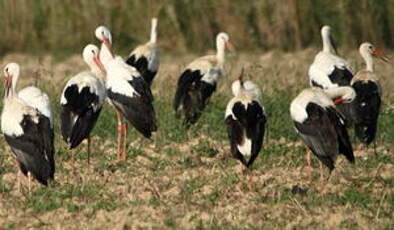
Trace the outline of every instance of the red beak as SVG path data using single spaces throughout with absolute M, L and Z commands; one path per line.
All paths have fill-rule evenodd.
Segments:
M 372 55 L 378 58 L 379 58 L 385 62 L 389 62 L 389 59 L 383 51 L 379 49 L 374 49 L 374 52 L 373 50 Z
M 345 100 L 341 97 L 335 99 L 334 98 L 333 103 L 337 105 L 338 104 L 340 104 Z
M 107 47 L 111 54 L 112 55 L 113 55 L 111 42 L 110 42 L 108 38 L 104 38 L 103 41 L 104 45 Z
M 8 77 L 7 75 L 4 81 L 5 89 L 5 96 L 8 96 L 11 88 L 12 82 L 12 77 L 13 79 L 12 75 L 8 75 Z
M 95 56 L 94 55 L 93 60 L 98 67 L 104 75 L 105 73 L 106 75 L 106 71 L 102 63 L 99 58 L 99 56 Z
M 228 41 L 228 42 L 225 43 L 225 45 L 226 49 L 232 52 L 236 51 L 235 50 L 235 48 L 233 44 Z

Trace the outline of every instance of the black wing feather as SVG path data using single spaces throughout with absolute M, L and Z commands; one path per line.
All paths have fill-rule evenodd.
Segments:
M 65 91 L 64 95 L 67 100 L 67 104 L 61 106 L 61 129 L 63 138 L 66 142 L 70 144 L 71 149 L 76 147 L 85 139 L 89 136 L 97 121 L 102 108 L 100 107 L 96 109 L 92 106 L 98 107 L 99 99 L 98 95 L 91 93 L 89 87 L 84 87 L 80 92 L 77 85 L 70 85 Z
M 353 150 L 352 149 L 342 115 L 337 112 L 335 108 L 324 108 L 314 103 L 309 103 L 306 109 L 308 114 L 308 118 L 303 123 L 295 122 L 295 126 L 304 142 L 311 150 L 330 170 L 334 170 L 334 163 L 338 153 L 342 153 L 352 162 L 354 162 Z
M 247 105 L 247 109 L 245 109 L 245 106 L 240 102 L 235 103 L 232 110 L 234 115 L 237 118 L 234 120 L 231 115 L 226 118 L 226 123 L 228 127 L 228 136 L 230 140 L 231 148 L 232 153 L 234 157 L 242 162 L 245 166 L 249 168 L 253 164 L 259 153 L 262 147 L 265 130 L 266 117 L 262 108 L 257 101 L 253 101 Z M 246 132 L 246 137 L 252 141 L 251 157 L 247 162 L 243 156 L 239 151 L 237 145 L 241 145 L 243 142 L 244 135 Z
M 356 93 L 356 97 L 351 104 L 351 111 L 354 118 L 355 131 L 356 135 L 363 143 L 370 144 L 374 139 L 376 135 L 378 119 L 380 110 L 381 102 L 381 98 L 380 94 L 379 87 L 376 82 L 370 81 L 357 81 L 352 85 Z
M 126 63 L 132 66 L 138 70 L 142 76 L 144 80 L 148 83 L 149 87 L 152 83 L 154 78 L 157 73 L 157 71 L 153 71 L 149 70 L 148 65 L 149 67 L 149 63 L 146 57 L 144 56 L 139 57 L 141 58 L 136 59 L 135 55 L 131 55 L 127 60 Z
M 141 95 L 135 95 L 132 97 L 128 97 L 124 95 L 114 92 L 110 89 L 108 89 L 108 96 L 112 101 L 116 107 L 120 110 L 125 118 L 141 133 L 146 137 L 150 139 L 152 132 L 158 131 L 157 130 L 156 118 L 154 108 L 152 104 L 152 95 L 150 90 L 147 86 L 143 79 L 135 79 L 132 81 L 127 82 Z
M 185 124 L 194 124 L 200 117 L 207 104 L 209 99 L 213 93 L 216 89 L 216 84 L 212 84 L 202 81 L 201 78 L 203 77 L 200 70 L 190 71 L 192 70 L 185 70 L 182 74 L 178 81 L 177 88 L 174 100 L 174 109 L 177 114 L 184 113 L 185 118 L 184 121 Z
M 39 119 L 37 124 L 32 121 L 30 115 L 25 115 L 21 123 L 24 134 L 20 136 L 10 136 L 5 134 L 5 138 L 7 142 L 11 147 L 14 154 L 20 166 L 21 170 L 25 175 L 29 172 L 42 184 L 47 185 L 47 181 L 50 179 L 54 179 L 55 168 L 54 153 L 55 153 L 54 146 L 54 132 L 51 126 L 49 118 L 48 118 L 40 114 L 38 116 Z

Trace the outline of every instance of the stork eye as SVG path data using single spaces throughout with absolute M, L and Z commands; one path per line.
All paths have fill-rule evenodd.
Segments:
M 8 72 L 8 67 L 4 70 L 7 72 Z
M 90 51 L 94 54 L 95 54 L 95 51 L 93 50 Z
M 369 46 L 369 49 L 372 50 L 373 48 L 373 46 Z

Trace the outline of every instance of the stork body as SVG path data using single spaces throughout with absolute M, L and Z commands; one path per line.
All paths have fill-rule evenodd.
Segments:
M 67 82 L 62 94 L 60 103 L 61 105 L 61 130 L 63 138 L 69 145 L 70 149 L 77 147 L 84 139 L 88 139 L 90 138 L 90 134 L 96 123 L 106 98 L 106 90 L 104 84 L 104 68 L 98 57 L 99 51 L 97 47 L 93 45 L 87 45 L 84 49 L 83 54 L 83 58 L 90 68 L 90 71 L 82 72 L 73 77 Z M 88 161 L 89 163 L 90 147 L 90 141 L 88 140 Z
M 217 53 L 216 55 L 210 55 L 198 58 L 188 65 L 181 75 L 178 81 L 173 106 L 177 115 L 184 115 L 184 124 L 194 124 L 200 117 L 207 104 L 209 99 L 215 90 L 219 79 L 225 74 L 224 70 L 225 58 L 225 47 L 231 47 L 227 33 L 219 33 L 216 39 Z
M 352 114 L 356 136 L 364 143 L 368 145 L 375 139 L 379 114 L 381 103 L 382 89 L 378 79 L 374 72 L 373 57 L 378 57 L 387 62 L 387 58 L 377 49 L 371 43 L 363 43 L 359 50 L 361 55 L 366 63 L 366 69 L 358 72 L 352 80 L 351 84 L 357 95 L 355 99 L 351 104 L 352 108 Z
M 260 93 L 258 87 L 250 81 L 243 82 L 243 80 L 239 79 L 232 84 L 232 89 L 234 96 L 227 105 L 225 116 L 225 121 L 227 125 L 227 129 L 231 147 L 231 152 L 234 158 L 238 159 L 247 168 L 251 167 L 258 155 L 262 147 L 265 130 L 265 125 L 267 120 L 264 108 L 260 101 Z
M 323 26 L 321 32 L 323 43 L 323 50 L 318 53 L 309 69 L 309 75 L 310 85 L 315 87 L 319 87 L 325 89 L 329 88 L 333 88 L 341 86 L 349 86 L 351 81 L 353 77 L 352 71 L 348 63 L 342 58 L 336 55 L 336 48 L 333 42 L 330 32 L 331 30 L 329 26 Z
M 109 30 L 103 26 L 99 26 L 95 32 L 96 36 L 102 43 L 100 51 L 100 58 L 103 62 L 107 74 L 106 87 L 108 97 L 111 103 L 115 107 L 118 123 L 118 162 L 124 162 L 126 159 L 126 140 L 127 128 L 126 123 L 123 122 L 123 117 L 139 131 L 145 138 L 150 138 L 153 132 L 157 131 L 156 117 L 153 105 L 153 97 L 150 88 L 148 84 L 137 70 L 137 69 L 129 65 L 119 56 L 113 57 L 111 46 L 111 35 Z
M 48 96 L 36 87 L 28 87 L 17 93 L 16 88 L 20 70 L 19 64 L 11 63 L 6 66 L 4 71 L 5 75 L 5 92 L 4 105 L 1 117 L 1 128 L 6 140 L 10 147 L 22 173 L 28 176 L 29 180 L 29 192 L 30 190 L 30 181 L 31 175 L 43 185 L 47 185 L 49 180 L 54 179 L 55 168 L 54 153 L 54 138 L 53 121 Z
M 159 55 L 157 46 L 156 41 L 157 43 L 157 18 L 153 18 L 152 21 L 151 30 L 150 41 L 145 44 L 137 46 L 130 54 L 126 62 L 128 64 L 132 66 L 138 70 L 146 82 L 147 82 L 150 87 L 158 71 L 159 67 Z
M 350 162 L 354 163 L 354 158 L 353 151 L 345 125 L 345 119 L 337 109 L 335 105 L 344 102 L 349 103 L 355 98 L 355 93 L 353 89 L 349 87 L 341 87 L 324 90 L 314 87 L 312 88 L 303 90 L 292 102 L 290 108 L 291 116 L 296 130 L 306 145 L 312 152 L 323 164 L 329 168 L 330 172 L 334 169 L 336 159 L 339 154 L 343 154 Z

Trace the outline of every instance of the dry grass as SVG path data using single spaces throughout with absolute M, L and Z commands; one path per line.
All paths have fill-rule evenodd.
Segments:
M 58 184 L 48 188 L 36 185 L 32 195 L 17 192 L 15 188 L 16 171 L 9 149 L 1 138 L 0 179 L 0 229 L 138 229 L 143 228 L 188 229 L 328 229 L 392 229 L 394 205 L 394 162 L 393 141 L 394 94 L 391 90 L 394 86 L 392 64 L 377 63 L 376 67 L 384 88 L 384 105 L 378 139 L 378 156 L 373 156 L 372 149 L 356 150 L 356 165 L 350 165 L 341 157 L 337 163 L 337 169 L 326 186 L 319 183 L 318 164 L 314 161 L 315 172 L 313 185 L 306 184 L 306 175 L 303 146 L 292 129 L 288 113 L 289 102 L 299 90 L 307 86 L 307 68 L 317 50 L 308 49 L 298 53 L 284 53 L 276 51 L 258 55 L 237 54 L 229 57 L 228 76 L 224 79 L 200 122 L 189 130 L 184 130 L 171 111 L 170 102 L 179 72 L 194 56 L 173 57 L 164 56 L 158 78 L 154 84 L 155 106 L 160 118 L 160 129 L 152 141 L 146 140 L 132 130 L 128 140 L 128 161 L 123 165 L 113 165 L 115 158 L 115 123 L 112 108 L 106 106 L 95 129 L 94 150 L 91 165 L 87 165 L 84 145 L 75 151 L 75 161 L 71 156 L 73 152 L 67 150 L 59 135 L 56 135 L 57 161 L 56 179 Z M 228 157 L 229 149 L 223 121 L 225 105 L 231 96 L 229 86 L 243 65 L 247 68 L 248 77 L 257 82 L 264 92 L 264 99 L 270 118 L 268 139 L 250 177 L 244 173 L 240 164 Z M 0 65 L 10 61 L 16 61 L 22 64 L 22 85 L 29 85 L 37 77 L 40 86 L 46 89 L 53 97 L 53 106 L 57 119 L 59 94 L 66 80 L 72 75 L 85 68 L 78 55 L 58 62 L 49 56 L 38 57 L 18 54 L 5 56 Z M 360 68 L 360 58 L 354 53 L 347 55 L 354 67 Z M 297 186 L 306 191 L 295 191 Z

